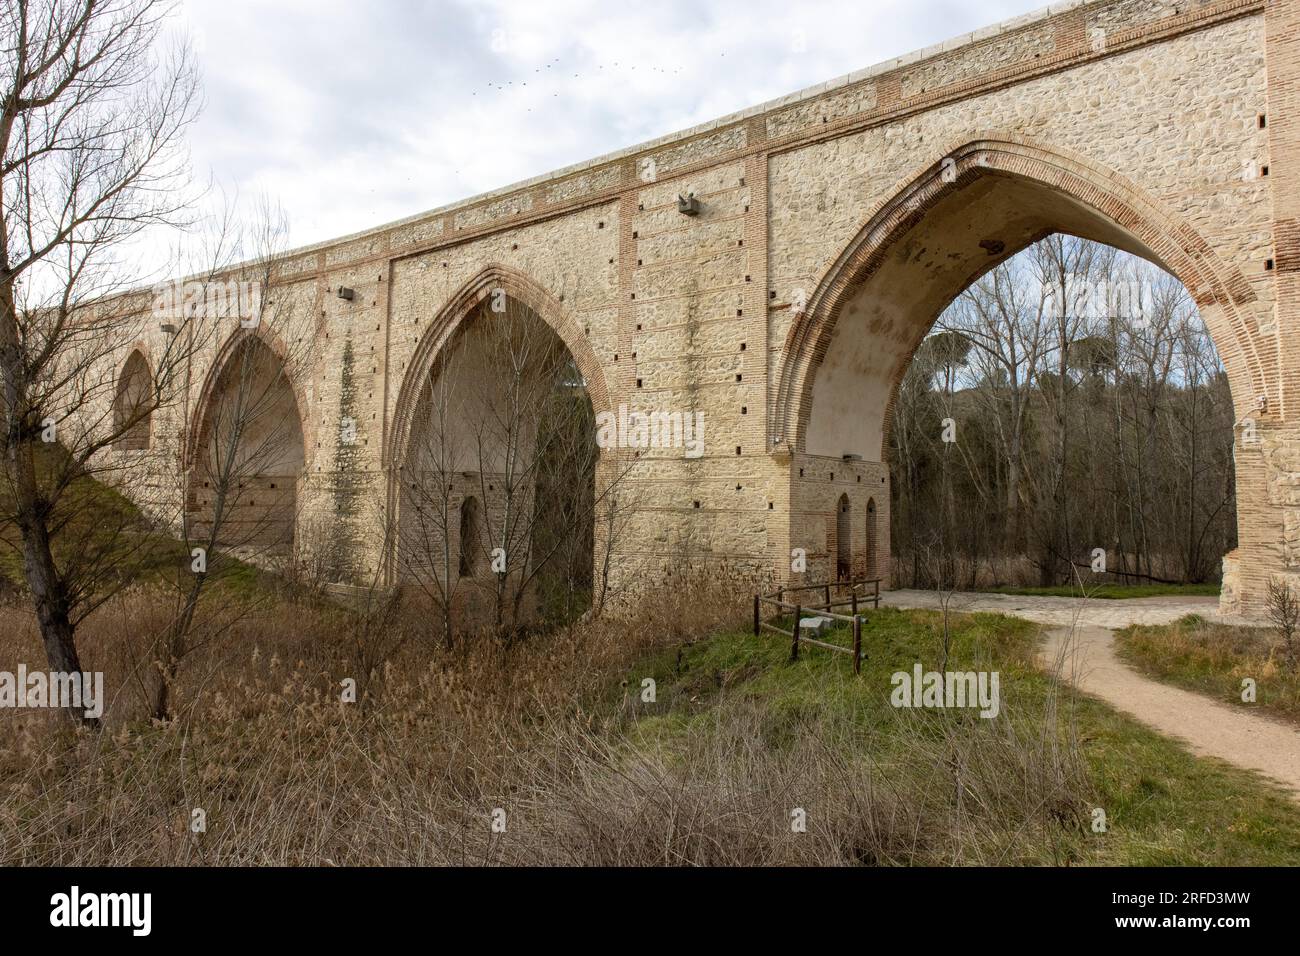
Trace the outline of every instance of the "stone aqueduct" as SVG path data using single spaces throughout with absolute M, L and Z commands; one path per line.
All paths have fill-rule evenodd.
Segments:
M 308 513 L 343 544 L 353 576 L 395 573 L 375 516 L 398 505 L 393 486 L 407 443 L 415 397 L 460 323 L 495 289 L 529 306 L 562 338 L 583 373 L 595 410 L 690 409 L 706 416 L 705 454 L 687 459 L 680 449 L 649 450 L 635 473 L 641 504 L 616 549 L 621 581 L 653 582 L 681 555 L 773 569 L 789 580 L 791 549 L 807 548 L 810 580 L 830 575 L 842 546 L 859 570 L 888 568 L 889 472 L 884 461 L 892 395 L 917 345 L 947 302 L 983 271 L 1053 230 L 1100 240 L 1155 261 L 1180 278 L 1200 306 L 1228 374 L 1241 436 L 1236 448 L 1239 548 L 1225 559 L 1224 606 L 1257 608 L 1270 575 L 1300 578 L 1300 0 L 1104 0 L 1064 3 L 690 130 L 403 221 L 287 254 L 276 263 L 276 304 L 296 303 L 297 326 L 228 335 L 261 334 L 274 357 L 305 341 L 308 353 L 289 369 L 304 454 L 284 466 Z M 155 420 L 156 440 L 191 445 L 224 360 L 220 343 L 198 357 L 184 418 Z M 119 371 L 148 365 L 168 334 L 157 328 L 116 358 Z M 357 441 L 344 449 L 335 438 L 344 417 L 356 423 Z M 677 197 L 695 194 L 699 215 L 682 215 Z M 854 520 L 838 518 L 845 499 Z

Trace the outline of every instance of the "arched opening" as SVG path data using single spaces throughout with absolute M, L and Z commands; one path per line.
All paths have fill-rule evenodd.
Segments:
M 851 506 L 847 494 L 842 494 L 837 504 L 836 529 L 836 580 L 844 580 L 852 577 L 852 527 Z
M 266 341 L 254 334 L 240 333 L 228 345 L 215 366 L 200 407 L 200 417 L 192 453 L 187 502 L 187 538 L 198 546 L 219 546 L 255 563 L 279 563 L 293 556 L 300 485 L 305 463 L 305 442 L 298 402 L 286 365 Z
M 473 301 L 442 330 L 441 344 L 425 368 L 416 363 L 409 416 L 402 417 L 398 474 L 396 580 L 422 594 L 436 607 L 448 635 L 482 624 L 501 629 L 571 619 L 591 605 L 595 532 L 595 477 L 600 455 L 587 381 L 562 337 L 533 306 L 499 288 Z
M 478 499 L 472 495 L 466 497 L 461 504 L 458 536 L 459 554 L 459 565 L 458 572 L 461 577 L 473 577 L 481 550 L 481 526 Z
M 147 362 L 137 348 L 128 358 L 119 376 L 113 409 L 113 432 L 116 437 L 114 448 L 118 451 L 133 451 L 149 449 L 151 442 L 152 409 L 154 404 L 152 375 Z
M 1257 396 L 1267 394 L 1266 364 L 1247 329 L 1247 306 L 1255 296 L 1240 274 L 1224 266 L 1190 228 L 1166 215 L 1126 183 L 1080 161 L 1026 145 L 988 140 L 957 148 L 882 205 L 818 283 L 804 312 L 793 317 L 778 378 L 772 440 L 777 449 L 787 448 L 799 475 L 794 492 L 804 508 L 825 508 L 835 500 L 834 477 L 846 474 L 890 492 L 890 451 L 914 468 L 904 437 L 889 434 L 896 404 L 909 398 L 904 374 L 915 361 L 926 364 L 933 389 L 955 394 L 963 390 L 973 338 L 947 334 L 926 337 L 945 308 L 982 277 L 994 278 L 1013 256 L 1051 237 L 1085 248 L 1108 247 L 1128 265 L 1139 260 L 1177 285 L 1185 301 L 1198 308 L 1206 344 L 1212 336 L 1221 358 L 1201 372 L 1222 384 L 1221 410 L 1228 423 L 1249 413 Z M 966 443 L 989 437 L 961 415 L 943 414 L 926 425 L 948 477 L 957 474 Z M 1083 544 L 1112 549 L 1116 541 L 1085 541 L 1101 533 L 1095 529 L 1052 543 L 1055 576 L 1062 577 L 1081 559 Z M 944 527 L 961 528 L 984 506 L 981 498 L 962 499 L 954 487 L 940 497 Z M 928 577 L 968 586 L 973 578 L 957 578 L 954 540 L 931 541 L 930 559 L 940 570 Z M 1072 389 L 1079 384 L 1080 343 L 1058 341 Z M 1075 263 L 1056 275 L 1064 313 L 1074 308 Z M 882 532 L 876 548 L 882 577 L 891 572 L 889 543 Z M 1051 372 L 1046 363 L 1029 374 L 1027 385 L 1038 388 Z M 1028 550 L 1023 527 L 999 529 Z M 896 527 L 910 518 L 891 503 L 889 520 Z M 1196 557 L 1200 569 L 1216 566 L 1220 555 Z M 1236 539 L 1235 520 L 1231 520 L 1224 546 Z M 1062 481 L 1059 472 L 1050 479 L 1058 500 Z M 1221 442 L 1212 453 L 1220 458 L 1232 450 Z M 1232 515 L 1231 496 L 1218 515 Z M 1129 571 L 1162 578 L 1162 571 Z M 1043 441 L 1040 430 L 1024 441 Z M 798 546 L 798 528 L 792 530 L 792 546 Z
M 877 549 L 877 540 L 878 532 L 877 523 L 876 504 L 874 497 L 869 499 L 866 508 L 865 549 L 864 575 L 866 579 L 871 580 L 878 577 Z
M 911 587 L 1072 586 L 1079 584 L 1202 584 L 1218 581 L 1221 558 L 1236 546 L 1233 407 L 1227 379 L 1194 301 L 1175 278 L 1149 262 L 1087 240 L 1055 234 L 997 266 L 956 297 L 921 344 L 894 395 L 889 428 L 895 583 Z M 942 422 L 951 422 L 954 433 L 946 442 Z

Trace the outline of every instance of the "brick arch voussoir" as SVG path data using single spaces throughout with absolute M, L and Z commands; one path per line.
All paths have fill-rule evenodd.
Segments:
M 1280 399 L 1278 379 L 1243 307 L 1255 301 L 1255 293 L 1241 272 L 1223 261 L 1197 231 L 1167 210 L 1134 183 L 1086 157 L 1055 147 L 1049 148 L 1017 134 L 990 133 L 952 143 L 918 175 L 899 181 L 865 218 L 853 240 L 824 271 L 801 313 L 797 313 L 787 334 L 779 367 L 770 449 L 798 450 L 802 447 L 811 410 L 813 382 L 844 304 L 873 277 L 896 240 L 919 222 L 942 199 L 984 175 L 1007 175 L 1034 182 L 1066 194 L 1096 211 L 1141 240 L 1184 285 L 1200 307 L 1235 392 Z M 891 382 L 890 410 L 899 384 Z M 890 427 L 886 421 L 884 456 Z

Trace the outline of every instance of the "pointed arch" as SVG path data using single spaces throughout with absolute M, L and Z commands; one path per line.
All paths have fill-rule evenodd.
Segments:
M 837 581 L 852 578 L 852 507 L 848 496 L 845 492 L 839 498 L 836 509 L 836 554 L 835 577 Z
M 287 384 L 292 393 L 304 442 L 304 452 L 314 447 L 314 430 L 305 411 L 308 407 L 306 395 L 291 364 L 288 348 L 280 337 L 263 322 L 251 328 L 239 327 L 230 334 L 207 369 L 190 415 L 184 446 L 184 464 L 188 470 L 195 465 L 197 452 L 201 449 L 206 438 L 204 430 L 219 384 L 231 361 L 250 340 L 259 341 L 279 361 Z
M 268 328 L 240 328 L 230 336 L 207 371 L 190 423 L 185 444 L 185 469 L 187 532 L 200 540 L 209 539 L 253 562 L 291 559 L 298 545 L 298 516 L 303 480 L 307 470 L 307 427 L 304 396 L 294 378 L 283 343 Z
M 1049 232 L 1062 231 L 1097 239 L 1153 261 L 1176 276 L 1196 299 L 1226 369 L 1238 409 L 1255 408 L 1260 400 L 1280 403 L 1280 385 L 1275 359 L 1256 332 L 1248 306 L 1257 300 L 1252 288 L 1240 271 L 1224 262 L 1191 226 L 1180 219 L 1132 182 L 1084 157 L 1008 134 L 987 134 L 952 145 L 915 177 L 898 184 L 866 220 L 853 239 L 823 273 L 803 311 L 795 314 L 777 367 L 769 446 L 773 451 L 805 451 L 815 380 L 843 311 L 883 270 L 908 234 L 924 224 L 937 207 L 958 208 L 962 192 L 978 182 L 1016 183 L 1023 191 L 1045 199 L 1076 228 L 1062 228 L 1059 222 L 1017 237 L 1014 245 L 993 244 L 972 270 L 951 283 L 949 300 L 982 274 Z M 921 339 L 941 310 L 919 317 L 888 388 L 891 395 Z M 900 250 L 917 260 L 928 252 L 920 243 Z M 881 442 L 881 459 L 889 437 Z
M 611 408 L 603 371 L 584 333 L 558 300 L 548 291 L 524 274 L 499 264 L 490 264 L 460 288 L 439 311 L 422 336 L 405 372 L 394 409 L 393 425 L 384 449 L 384 466 L 395 470 L 405 461 L 411 438 L 412 423 L 424 384 L 432 374 L 448 343 L 454 339 L 465 321 L 497 290 L 503 290 L 506 296 L 528 307 L 560 337 L 582 374 L 589 399 L 596 414 Z
M 126 359 L 119 374 L 114 396 L 113 415 L 113 432 L 117 437 L 113 447 L 118 451 L 135 451 L 149 449 L 152 439 L 152 408 L 154 401 L 154 378 L 150 364 L 141 347 L 137 346 Z
M 583 331 L 555 296 L 529 277 L 499 264 L 489 264 L 456 291 L 438 311 L 418 342 L 403 377 L 393 408 L 392 424 L 385 437 L 382 459 L 387 476 L 387 513 L 396 533 L 385 554 L 385 579 L 391 584 L 399 579 L 407 550 L 426 547 L 421 529 L 408 544 L 406 530 L 410 507 L 409 494 L 414 485 L 406 486 L 404 477 L 420 430 L 418 423 L 426 410 L 431 384 L 438 380 L 448 361 L 460 346 L 474 340 L 472 325 L 492 297 L 503 294 L 563 346 L 582 380 L 578 384 L 592 417 L 611 411 L 609 396 L 603 370 Z M 485 496 L 478 503 L 478 520 L 485 529 L 492 524 L 495 505 Z M 597 475 L 608 454 L 597 449 Z M 480 461 L 471 471 L 482 470 Z M 491 481 L 483 495 L 493 490 Z M 434 541 L 435 548 L 448 545 Z M 415 566 L 429 569 L 418 560 Z

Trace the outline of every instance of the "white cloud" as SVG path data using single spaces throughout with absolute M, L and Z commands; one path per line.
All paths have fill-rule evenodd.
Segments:
M 766 0 L 618 4 L 593 0 L 291 0 L 186 0 L 182 15 L 203 63 L 207 107 L 192 136 L 196 173 L 244 193 L 265 193 L 285 206 L 295 245 L 323 240 L 413 214 L 711 119 L 1039 7 L 1043 0 L 987 0 L 979 4 L 931 0 L 814 0 L 795 4 Z

